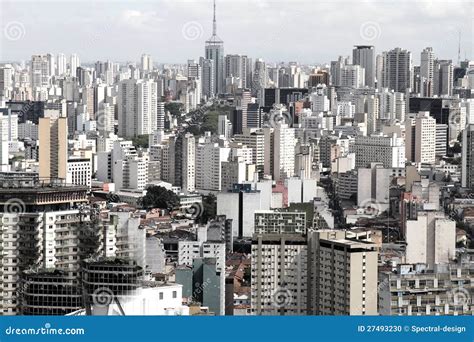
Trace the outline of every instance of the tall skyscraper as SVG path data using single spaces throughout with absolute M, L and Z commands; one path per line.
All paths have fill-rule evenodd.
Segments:
M 57 56 L 56 65 L 56 75 L 60 76 L 65 74 L 67 69 L 67 60 L 65 54 L 61 53 L 60 52 Z
M 142 71 L 149 71 L 153 70 L 153 63 L 151 55 L 145 54 L 144 53 L 141 57 L 141 67 Z
M 70 58 L 69 67 L 69 74 L 74 77 L 76 77 L 76 71 L 79 66 L 80 68 L 80 62 L 79 58 L 77 54 L 71 54 Z
M 31 65 L 30 70 L 31 74 L 30 77 L 31 86 L 32 88 L 41 87 L 45 87 L 50 85 L 51 76 L 54 74 L 54 64 L 52 65 L 50 64 L 54 63 L 54 60 L 50 54 L 44 55 L 33 55 L 31 59 Z
M 434 55 L 432 47 L 427 47 L 421 52 L 420 71 L 420 80 L 421 86 L 422 96 L 430 97 L 433 96 L 433 84 L 434 62 Z
M 396 48 L 387 52 L 384 52 L 383 73 L 383 83 L 384 87 L 400 92 L 404 93 L 411 88 L 412 79 L 411 75 L 412 71 L 412 57 L 411 52 L 400 48 Z
M 40 118 L 38 131 L 39 141 L 39 177 L 47 182 L 53 179 L 60 179 L 65 181 L 67 176 L 67 166 L 68 146 L 67 133 L 68 135 L 67 122 L 67 117 L 59 117 L 59 111 L 55 110 L 45 110 L 44 118 Z
M 213 60 L 214 78 L 214 95 L 223 92 L 224 88 L 224 42 L 217 36 L 216 11 L 216 5 L 214 0 L 213 13 L 213 33 L 211 37 L 205 42 L 205 59 Z
M 474 124 L 470 124 L 463 130 L 462 153 L 462 187 L 468 187 L 474 190 Z
M 353 52 L 353 65 L 360 65 L 365 71 L 365 84 L 369 87 L 373 88 L 375 85 L 375 51 L 374 46 L 368 46 L 360 45 L 354 47 Z

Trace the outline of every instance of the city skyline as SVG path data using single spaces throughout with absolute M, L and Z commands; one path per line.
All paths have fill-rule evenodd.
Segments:
M 293 61 L 309 64 L 325 64 L 339 55 L 349 55 L 353 44 L 374 45 L 377 53 L 399 47 L 412 51 L 415 64 L 419 61 L 421 49 L 431 46 L 437 56 L 457 62 L 459 37 L 461 31 L 460 59 L 472 58 L 472 5 L 469 1 L 441 2 L 410 2 L 372 1 L 367 2 L 341 1 L 316 3 L 297 1 L 290 4 L 280 1 L 261 1 L 241 1 L 237 7 L 230 1 L 217 1 L 217 16 L 219 36 L 225 41 L 226 53 L 242 54 L 272 62 Z M 139 1 L 131 5 L 124 2 L 98 2 L 89 7 L 83 2 L 68 1 L 67 4 L 45 1 L 33 3 L 26 1 L 16 2 L 2 1 L 2 33 L 0 43 L 0 58 L 3 62 L 27 60 L 31 54 L 48 52 L 53 53 L 78 54 L 84 63 L 113 58 L 120 62 L 138 61 L 142 53 L 149 53 L 157 63 L 184 63 L 189 58 L 197 58 L 203 54 L 203 44 L 212 33 L 212 1 Z

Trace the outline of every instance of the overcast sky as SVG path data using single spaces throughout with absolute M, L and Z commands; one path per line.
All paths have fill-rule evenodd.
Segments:
M 437 57 L 457 61 L 458 31 L 462 31 L 461 48 L 461 58 L 473 58 L 474 5 L 471 0 L 419 1 L 370 1 L 348 0 L 344 1 L 290 0 L 217 0 L 217 32 L 225 44 L 225 53 L 239 53 L 273 62 L 286 61 L 298 61 L 304 63 L 326 63 L 340 55 L 350 55 L 354 44 L 375 45 L 378 53 L 398 46 L 412 51 L 414 61 L 419 61 L 420 51 L 427 46 L 432 46 Z M 108 0 L 82 1 L 25 1 L 21 0 L 9 1 L 0 0 L 0 61 L 28 60 L 33 53 L 77 53 L 84 62 L 109 59 L 115 61 L 138 61 L 142 53 L 151 53 L 155 62 L 184 63 L 189 59 L 197 59 L 203 54 L 204 42 L 212 33 L 212 0 L 146 0 L 112 1 Z

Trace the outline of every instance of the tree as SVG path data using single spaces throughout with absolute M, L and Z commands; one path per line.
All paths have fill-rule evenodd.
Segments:
M 170 102 L 165 104 L 165 110 L 170 112 L 170 114 L 174 117 L 180 117 L 183 109 L 183 104 L 179 102 Z
M 178 207 L 179 205 L 179 199 L 177 195 L 173 192 L 163 187 L 159 186 L 152 186 L 147 188 L 147 192 L 145 196 L 140 199 L 139 204 L 140 205 L 145 208 L 156 208 L 167 209 L 170 211 Z
M 148 148 L 149 142 L 149 136 L 146 134 L 142 135 L 139 135 L 132 138 L 132 144 L 137 148 L 139 147 Z

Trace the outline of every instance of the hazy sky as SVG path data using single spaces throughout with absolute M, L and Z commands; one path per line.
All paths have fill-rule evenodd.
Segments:
M 348 0 L 344 1 L 276 0 L 217 0 L 218 35 L 225 41 L 225 53 L 235 53 L 246 54 L 253 58 L 261 57 L 268 61 L 297 61 L 305 63 L 324 63 L 334 59 L 339 55 L 350 55 L 353 44 L 375 45 L 377 53 L 398 46 L 412 51 L 414 60 L 418 62 L 420 51 L 427 46 L 432 46 L 437 57 L 457 61 L 458 31 L 462 31 L 461 58 L 473 58 L 474 7 L 472 0 L 418 1 L 370 1 Z M 203 54 L 204 42 L 212 33 L 212 0 L 147 0 L 111 1 L 107 0 L 85 1 L 21 1 L 0 1 L 0 61 L 27 60 L 34 53 L 78 53 L 82 61 L 89 62 L 109 59 L 115 61 L 138 61 L 142 53 L 152 54 L 154 62 L 170 62 L 185 63 L 187 59 L 196 59 Z

